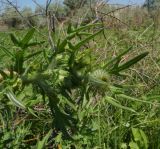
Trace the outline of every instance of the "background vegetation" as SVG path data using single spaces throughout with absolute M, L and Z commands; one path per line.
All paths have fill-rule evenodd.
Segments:
M 8 4 L 1 15 L 1 19 L 0 46 L 0 90 L 0 148 L 34 148 L 41 149 L 46 148 L 69 149 L 99 149 L 160 149 L 160 105 L 159 101 L 160 97 L 160 64 L 159 49 L 160 45 L 159 16 L 159 12 L 158 1 L 146 1 L 143 6 L 117 6 L 109 5 L 101 1 L 65 0 L 64 3 L 51 3 L 51 1 L 47 1 L 46 6 L 38 6 L 34 11 L 27 7 L 22 10 L 18 9 L 15 4 L 7 0 Z

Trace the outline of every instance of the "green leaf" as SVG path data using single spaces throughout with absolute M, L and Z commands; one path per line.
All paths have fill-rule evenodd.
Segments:
M 10 57 L 14 58 L 14 55 L 6 48 L 2 46 L 0 46 L 1 49 L 4 53 Z
M 77 106 L 72 102 L 68 99 L 66 98 L 64 98 L 64 101 L 66 105 L 70 105 L 68 106 L 73 109 L 75 111 L 77 111 Z
M 28 47 L 40 45 L 44 43 L 45 43 L 45 41 L 41 41 L 39 42 L 34 42 L 27 44 L 27 48 Z
M 46 135 L 40 142 L 39 140 L 36 146 L 36 149 L 45 149 L 45 147 L 49 138 L 51 135 L 53 131 L 54 130 L 50 130 Z
M 155 95 L 151 96 L 147 96 L 145 97 L 146 96 L 142 97 L 148 100 L 152 100 L 156 99 L 159 100 L 160 99 L 160 95 Z M 153 103 L 153 102 L 152 101 L 152 103 Z
M 28 31 L 28 32 L 21 41 L 20 44 L 21 44 L 21 48 L 25 48 L 26 46 L 32 38 L 34 34 L 35 30 L 34 28 L 33 28 Z
M 70 49 L 75 50 L 75 46 L 69 41 L 68 40 L 68 45 Z
M 30 113 L 37 118 L 40 119 L 34 112 L 31 108 L 27 107 L 29 108 L 27 108 L 29 113 Z
M 137 128 L 132 128 L 132 132 L 134 139 L 136 142 L 141 141 L 141 134 L 139 133 L 139 129 Z
M 24 55 L 24 51 L 20 50 L 21 51 L 16 52 L 15 57 L 16 61 L 15 62 L 14 68 L 16 72 L 21 74 L 23 71 Z
M 133 47 L 132 46 L 130 47 L 119 55 L 108 62 L 103 66 L 104 69 L 109 65 L 114 63 L 115 61 L 117 64 L 117 61 L 121 60 L 122 56 L 123 56 L 129 52 L 131 50 L 132 50 Z
M 9 99 L 18 107 L 22 109 L 26 109 L 26 108 L 23 103 L 22 103 L 19 101 L 18 100 L 12 91 L 8 89 L 6 92 L 6 95 L 8 98 Z
M 69 41 L 76 36 L 77 33 L 73 33 L 69 34 L 60 44 L 60 41 L 58 41 L 57 46 L 58 50 L 57 53 L 60 53 L 64 51 L 65 50 L 65 46 L 66 46 L 68 42 L 66 41 L 70 40 Z
M 72 27 L 71 22 L 68 26 L 67 30 L 67 34 L 70 34 L 72 31 Z
M 139 143 L 141 148 L 148 149 L 148 139 L 143 130 L 142 130 L 138 128 L 132 128 L 132 132 L 135 142 Z
M 11 33 L 10 36 L 11 40 L 14 44 L 15 46 L 19 46 L 20 43 L 13 33 Z
M 134 97 L 132 97 L 122 94 L 117 94 L 118 97 L 120 97 L 130 100 L 144 103 L 149 104 L 153 104 L 155 103 L 151 102 L 145 100 L 141 100 Z M 157 102 L 157 104 L 158 104 L 158 103 Z
M 64 39 L 60 44 L 60 40 L 57 45 L 58 50 L 57 53 L 59 53 L 64 52 L 65 48 L 65 47 L 67 44 L 67 39 Z
M 140 149 L 138 145 L 136 144 L 138 143 L 136 143 L 132 141 L 132 142 L 129 143 L 129 145 L 130 149 Z
M 99 25 L 101 24 L 89 24 L 91 25 L 87 25 L 79 28 L 71 31 L 71 25 L 68 29 L 68 31 L 69 35 L 60 43 L 58 42 L 57 46 L 58 50 L 57 53 L 60 53 L 64 51 L 65 49 L 65 47 L 67 44 L 68 39 L 69 41 L 77 35 L 78 35 L 78 32 L 83 31 L 81 30 L 87 29 L 93 26 Z M 94 35 L 91 35 L 91 37 L 87 37 L 90 39 L 86 39 L 86 42 L 93 38 L 94 37 Z M 81 34 L 86 34 L 86 35 L 89 33 L 84 33 L 84 32 Z M 96 36 L 99 32 L 95 35 L 95 37 Z
M 111 104 L 116 107 L 126 110 L 133 112 L 137 112 L 131 108 L 124 106 L 123 106 L 117 102 L 114 98 L 107 96 L 105 97 L 107 98 L 105 98 L 107 102 Z
M 72 33 L 75 32 L 77 33 L 83 30 L 85 30 L 92 27 L 97 26 L 101 25 L 99 26 L 103 25 L 100 23 L 96 23 L 94 24 L 90 24 L 77 28 L 79 29 L 72 30 Z
M 149 54 L 149 52 L 145 52 L 141 54 L 132 59 L 125 63 L 120 66 L 116 69 L 111 70 L 112 73 L 119 73 L 119 72 L 129 68 L 130 67 L 138 62 Z
M 104 30 L 102 28 L 101 30 L 89 36 L 85 39 L 81 41 L 77 44 L 75 46 L 76 51 L 77 50 L 86 43 L 90 40 L 94 38 L 96 36 Z
M 86 35 L 84 36 L 92 35 L 92 33 L 84 32 L 79 32 L 78 35 Z
M 37 55 L 38 55 L 44 51 L 39 51 L 37 52 L 36 52 L 25 57 L 24 61 L 25 61 Z
M 143 141 L 144 147 L 146 149 L 148 149 L 148 144 L 149 142 L 147 137 L 143 130 L 140 129 L 140 133 Z

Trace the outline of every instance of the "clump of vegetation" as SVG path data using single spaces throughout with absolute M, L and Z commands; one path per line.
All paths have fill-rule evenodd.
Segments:
M 97 23 L 93 22 L 85 25 L 76 25 L 71 23 L 65 26 L 64 30 L 59 29 L 55 30 L 54 34 L 49 31 L 49 43 L 47 38 L 43 32 L 46 33 L 46 29 L 41 29 L 42 32 L 38 32 L 34 27 L 26 30 L 0 33 L 2 40 L 0 44 L 1 55 L 0 82 L 0 99 L 1 103 L 0 110 L 0 148 L 35 148 L 39 149 L 46 148 L 55 148 L 59 149 L 64 148 L 101 148 L 105 149 L 113 148 L 128 149 L 126 148 L 137 149 L 146 149 L 151 148 L 156 149 L 160 147 L 160 143 L 159 135 L 160 131 L 159 126 L 160 114 L 159 91 L 159 60 L 157 46 L 159 46 L 158 41 L 153 39 L 159 36 L 159 29 L 155 34 L 155 26 L 151 24 L 149 27 L 138 29 L 134 27 L 130 30 L 109 30 L 104 27 L 104 22 Z

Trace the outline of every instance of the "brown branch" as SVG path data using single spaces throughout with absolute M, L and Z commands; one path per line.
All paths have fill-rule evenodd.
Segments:
M 18 9 L 16 5 L 15 5 L 11 2 L 12 1 L 6 0 L 10 6 L 12 6 L 21 17 L 24 18 L 24 17 Z
M 52 37 L 52 33 L 55 32 L 55 24 L 54 23 L 55 19 L 54 15 L 51 14 L 51 11 L 48 10 L 52 0 L 46 0 L 46 11 L 45 9 L 47 21 L 48 31 L 48 39 L 51 47 L 54 52 L 56 50 L 56 46 L 55 45 Z
M 128 27 L 129 27 L 127 23 L 126 25 L 126 23 L 122 21 L 118 18 L 110 14 L 114 13 L 113 14 L 117 11 L 130 7 L 132 5 L 126 5 L 128 6 L 121 7 L 113 10 L 107 13 L 102 12 L 100 11 L 96 11 L 99 13 L 104 15 L 101 17 L 101 19 L 102 21 L 104 17 L 107 16 L 108 16 L 114 19 L 119 21 L 121 23 L 127 26 Z
M 46 0 L 46 8 L 45 10 L 46 14 L 47 17 L 48 13 L 47 15 L 48 11 L 48 10 L 52 0 Z
M 36 0 L 32 0 L 38 7 L 45 11 L 45 10 Z
M 114 19 L 119 21 L 121 23 L 125 25 L 129 28 L 129 25 L 122 21 L 116 17 L 112 15 L 107 15 L 110 17 Z
M 107 13 L 102 12 L 98 11 L 99 13 L 104 14 L 104 16 L 108 15 L 115 12 L 129 7 L 133 5 L 126 5 L 128 6 L 121 7 L 113 10 Z

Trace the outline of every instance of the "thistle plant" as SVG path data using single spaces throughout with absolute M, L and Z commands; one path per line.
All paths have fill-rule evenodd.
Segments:
M 14 34 L 9 35 L 14 45 L 13 53 L 5 48 L 1 48 L 13 61 L 13 65 L 10 66 L 11 70 L 10 74 L 17 74 L 13 84 L 9 87 L 5 86 L 4 95 L 9 99 L 19 108 L 26 111 L 34 117 L 38 117 L 38 113 L 34 110 L 34 106 L 38 103 L 28 106 L 23 100 L 19 102 L 18 96 L 19 96 L 25 93 L 26 89 L 31 88 L 33 94 L 37 93 L 43 101 L 43 104 L 48 106 L 52 120 L 52 133 L 49 132 L 50 137 L 53 132 L 57 136 L 62 133 L 62 139 L 71 140 L 76 140 L 74 141 L 82 140 L 81 134 L 86 135 L 89 139 L 94 132 L 95 132 L 89 124 L 93 121 L 93 116 L 91 116 L 97 109 L 99 100 L 105 101 L 106 104 L 110 104 L 114 107 L 136 113 L 136 111 L 130 107 L 121 104 L 116 97 L 122 95 L 126 98 L 130 99 L 132 98 L 125 94 L 122 88 L 116 86 L 111 80 L 112 76 L 122 76 L 121 72 L 129 68 L 148 55 L 148 51 L 143 53 L 122 64 L 121 61 L 124 55 L 131 51 L 132 47 L 126 50 L 125 50 L 113 59 L 102 62 L 97 65 L 95 58 L 94 51 L 84 46 L 98 35 L 102 33 L 101 24 L 88 24 L 88 25 L 75 28 L 70 25 L 68 27 L 66 37 L 58 39 L 56 43 L 56 50 L 52 52 L 50 48 L 45 50 L 41 50 L 31 53 L 27 51 L 30 47 L 38 46 L 44 44 L 44 41 L 40 42 L 33 42 L 32 40 L 35 30 L 31 29 L 20 41 Z M 39 55 L 41 60 L 40 66 L 36 68 L 32 64 L 28 67 L 28 61 L 34 61 Z M 5 80 L 8 76 L 5 71 L 1 70 L 1 76 L 5 76 L 1 84 L 5 84 Z M 98 26 L 100 30 L 90 33 L 87 32 Z M 38 146 L 43 146 L 43 140 L 36 144 Z M 51 140 L 56 140 L 54 136 Z M 47 134 L 47 141 L 49 137 Z M 33 97 L 39 98 L 34 95 Z

